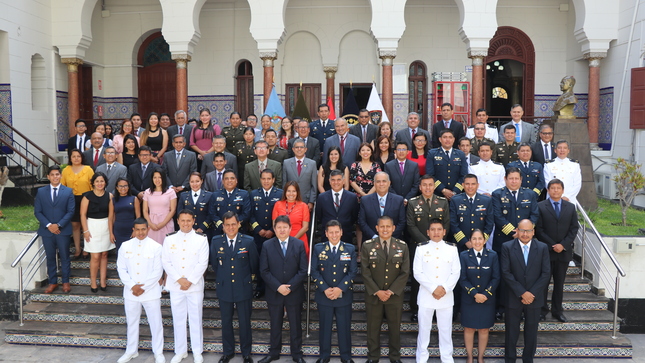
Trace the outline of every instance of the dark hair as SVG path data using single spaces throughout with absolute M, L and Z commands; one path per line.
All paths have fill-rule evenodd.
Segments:
M 343 172 L 337 169 L 336 169 L 329 171 L 329 178 L 333 177 L 334 176 L 343 176 L 344 174 Z
M 230 113 L 229 118 L 229 119 L 234 115 L 238 115 L 240 118 L 241 120 L 241 114 L 239 112 L 235 111 L 234 111 Z M 210 114 L 210 109 L 209 111 L 209 116 Z M 201 110 L 200 113 L 201 115 Z
M 108 181 L 107 175 L 102 172 L 95 172 L 91 178 L 90 181 L 92 188 L 94 188 L 94 184 L 96 180 L 98 177 L 102 177 L 104 180 L 107 187 Z
M 393 220 L 390 216 L 386 215 L 381 215 L 377 220 L 377 226 L 381 221 L 385 221 L 389 220 L 394 226 L 394 222 Z
M 179 217 L 180 215 L 185 214 L 190 215 L 194 220 L 195 216 L 194 214 L 191 210 L 187 209 L 182 209 L 178 214 L 177 216 Z
M 487 116 L 487 110 L 484 108 L 480 108 L 476 111 L 475 115 L 479 114 L 480 112 L 484 112 Z
M 127 122 L 131 124 L 132 130 L 131 132 L 135 131 L 134 130 L 134 125 L 131 119 L 125 119 L 121 124 L 121 126 L 118 134 L 124 136 L 122 135 L 126 135 L 128 134 L 124 134 L 123 125 Z M 125 140 L 125 136 L 124 137 L 124 142 Z
M 555 179 L 550 180 L 547 185 L 547 189 L 549 189 L 551 185 L 555 184 L 559 184 L 564 190 L 564 182 L 557 178 L 553 178 Z
M 75 148 L 71 150 L 70 149 L 69 154 L 70 164 L 68 165 L 72 165 L 71 161 L 71 157 L 73 152 L 77 152 L 80 154 L 81 158 L 81 164 L 85 164 L 85 157 L 83 152 L 76 148 Z
M 296 196 L 296 201 L 298 201 L 302 202 L 302 198 L 301 193 L 299 186 L 297 182 L 293 180 L 292 180 L 285 182 L 283 189 L 283 194 L 281 199 L 282 201 L 286 201 L 287 199 L 286 195 L 287 193 L 288 187 L 293 186 L 296 190 L 297 195 Z
M 167 113 L 162 113 L 159 115 L 159 119 L 160 118 L 164 116 L 168 116 L 166 117 L 170 118 L 170 115 Z
M 202 181 L 203 179 L 202 174 L 200 172 L 194 171 L 189 174 L 189 180 L 190 178 L 190 177 L 195 176 L 199 177 Z
M 119 182 L 123 181 L 127 182 L 128 186 L 128 194 L 129 196 L 130 186 L 131 188 L 130 183 L 128 179 L 123 177 L 119 177 L 116 182 L 115 185 L 115 186 L 119 184 Z M 116 202 L 121 198 L 120 193 L 116 192 L 114 194 L 114 202 Z
M 512 173 L 518 173 L 520 176 L 521 179 L 521 174 L 522 174 L 519 168 L 515 167 L 507 167 L 506 170 L 505 177 L 507 177 Z
M 277 135 L 278 135 L 276 131 L 273 129 L 269 129 L 265 131 L 265 136 L 266 138 L 266 134 L 270 132 L 275 133 L 277 137 Z
M 104 154 L 106 153 L 108 149 L 113 149 L 116 153 L 116 150 L 114 146 L 107 146 L 105 147 L 104 148 Z
M 333 219 L 333 220 L 328 221 L 325 226 L 325 230 L 327 231 L 331 227 L 337 226 L 338 227 L 342 230 L 342 224 L 337 220 Z
M 150 121 L 151 117 L 156 116 L 158 116 L 157 117 L 159 121 L 159 115 L 155 112 L 150 112 L 147 119 L 146 125 L 144 130 L 141 134 L 140 136 L 140 140 L 142 145 L 146 145 L 147 143 L 148 136 L 151 131 Z M 161 126 L 157 125 L 157 130 L 159 130 Z M 160 132 L 160 136 L 162 134 L 161 130 Z
M 463 137 L 461 137 L 458 142 L 458 145 L 460 145 L 462 141 L 468 141 L 471 145 L 472 147 L 472 140 L 465 136 Z
M 389 146 L 387 152 L 389 157 L 389 153 L 393 151 L 393 139 L 389 137 L 383 136 L 379 136 L 376 140 L 374 146 L 373 155 L 374 153 L 374 157 L 377 161 L 380 158 L 382 153 L 379 146 L 382 140 L 388 140 L 388 142 Z M 383 123 L 382 121 L 381 124 Z
M 294 129 L 295 129 L 294 125 L 295 125 L 292 118 L 288 116 L 285 116 L 282 120 L 283 122 L 286 118 L 287 119 L 291 122 L 291 131 L 290 129 L 291 135 L 287 135 L 287 134 L 282 125 L 282 121 L 281 123 L 279 133 L 276 134 L 280 137 L 286 136 L 290 136 L 293 137 L 294 135 Z M 266 134 L 269 130 L 268 130 L 264 133 Z M 269 129 L 271 130 L 275 132 L 275 130 Z
M 424 155 L 426 155 L 430 147 L 428 138 L 426 134 L 424 133 L 417 133 L 412 141 L 418 137 L 422 137 L 426 139 L 426 143 L 423 149 L 424 151 Z M 411 155 L 412 160 L 413 159 L 419 159 L 417 158 L 421 155 L 418 155 L 416 146 L 413 145 Z
M 196 143 L 196 134 L 195 130 L 197 129 L 204 130 L 202 135 L 202 139 L 208 139 L 212 140 L 215 135 L 214 127 L 212 119 L 210 119 L 207 128 L 202 128 L 201 118 L 198 122 L 196 119 L 198 126 L 191 131 L 190 139 L 191 137 L 190 144 L 192 145 Z M 199 112 L 199 116 L 202 112 L 206 112 L 210 117 L 211 113 L 209 108 L 203 108 Z
M 481 236 L 485 238 L 484 236 L 484 232 L 480 229 L 478 228 L 476 228 L 472 230 L 471 235 L 471 240 L 472 238 L 475 233 L 479 233 L 483 235 Z
M 228 219 L 235 218 L 236 221 L 239 222 L 239 219 L 237 213 L 233 211 L 226 211 L 220 220 L 224 221 Z
M 226 174 L 233 173 L 236 178 L 237 178 L 237 175 L 233 169 L 228 168 L 227 170 L 226 168 L 222 174 L 222 177 L 225 177 Z
M 84 119 L 80 119 L 80 118 L 76 120 L 75 123 L 75 127 L 77 127 L 79 123 L 82 123 L 86 125 L 86 123 Z
M 291 224 L 289 216 L 285 215 L 281 215 L 277 217 L 276 218 L 273 222 L 273 226 L 275 227 L 278 223 L 285 223 L 289 225 L 291 228 Z
M 476 174 L 469 173 L 464 176 L 464 180 L 468 178 L 474 178 L 477 182 L 478 180 L 478 178 Z
M 322 103 L 318 105 L 318 110 L 319 112 L 321 108 L 326 107 L 329 109 L 329 105 L 325 103 Z
M 139 154 L 143 151 L 147 151 L 151 153 L 152 155 L 152 150 L 149 146 L 145 145 L 144 145 L 140 147 L 139 150 L 138 154 Z
M 451 103 L 445 102 L 447 103 L 443 103 L 440 108 L 441 109 L 446 106 L 449 106 L 451 111 L 452 109 L 453 111 L 453 105 Z
M 226 159 L 225 156 L 226 155 L 222 152 L 216 152 L 213 156 L 213 162 L 217 157 L 221 157 L 225 159 Z
M 531 145 L 529 143 L 525 142 L 520 142 L 522 143 L 518 143 L 520 144 L 518 145 L 516 150 L 518 151 L 522 148 L 520 147 L 529 147 L 529 148 L 532 152 Z
M 442 230 L 443 228 L 443 224 L 441 220 L 442 219 L 436 218 L 431 218 L 428 224 L 428 228 L 429 227 L 434 224 L 438 224 L 442 226 Z
M 323 169 L 324 175 L 329 175 L 332 170 L 331 167 L 332 162 L 331 164 L 330 156 L 331 152 L 335 150 L 337 151 L 339 155 L 339 159 L 334 170 L 339 170 L 344 171 L 345 167 L 344 162 L 343 164 L 342 154 L 340 149 L 338 146 L 332 145 L 334 146 L 330 146 L 327 152 L 327 157 L 325 162 L 323 165 Z
M 53 165 L 48 168 L 48 172 L 47 175 L 50 175 L 52 171 L 58 170 L 60 173 L 61 169 L 60 166 L 56 164 L 54 165 Z
M 252 132 L 255 136 L 255 129 L 251 127 L 245 127 L 243 131 L 243 135 L 247 132 Z
M 516 132 L 516 129 L 514 125 L 510 124 L 504 127 L 504 133 L 507 130 L 514 130 L 512 131 Z
M 150 190 L 151 193 L 155 192 L 156 186 L 154 183 L 154 177 L 155 173 L 159 173 L 161 177 L 162 182 L 161 189 L 162 194 L 163 194 L 168 190 L 168 186 L 167 181 L 165 170 L 163 168 L 157 167 L 159 168 L 154 169 L 150 176 L 151 185 Z
M 395 146 L 397 150 L 400 144 L 401 145 L 405 145 L 407 150 L 408 148 L 409 150 L 409 147 L 407 143 L 403 141 L 397 141 Z
M 559 145 L 563 143 L 567 145 L 568 148 L 570 148 L 569 142 L 563 139 L 560 140 L 558 140 L 555 144 L 556 149 L 558 146 Z
M 374 150 L 370 144 L 366 142 L 364 142 L 359 146 L 356 158 L 357 161 L 360 162 L 362 161 L 361 151 L 364 147 L 368 147 L 370 149 L 371 153 L 370 159 L 368 159 L 372 162 L 374 162 L 375 159 Z
M 265 144 L 268 149 L 268 143 L 264 140 L 258 140 L 256 143 L 255 141 L 254 148 L 257 148 L 259 144 Z
M 135 147 L 134 146 L 134 151 L 135 155 L 138 155 L 139 153 L 139 144 L 136 138 L 133 134 L 127 134 L 124 136 L 123 143 L 123 147 L 124 151 L 122 152 L 126 153 L 127 152 L 126 143 L 129 140 L 133 140 Z
M 273 170 L 269 168 L 265 168 L 260 174 L 261 174 L 260 176 L 261 178 L 262 174 L 266 173 L 270 174 L 272 178 L 275 178 L 275 174 Z
M 106 138 L 112 140 L 114 135 L 114 128 L 111 124 L 106 122 L 105 125 L 105 131 L 104 138 Z M 108 134 L 108 127 L 110 131 L 110 132 L 109 136 Z
M 254 114 L 254 113 L 250 113 L 252 114 L 247 115 L 247 121 L 249 117 L 255 117 L 257 120 L 257 115 Z
M 142 224 L 146 225 L 147 228 L 148 226 L 148 222 L 145 218 L 141 217 L 137 218 L 133 221 L 133 228 L 135 225 Z
M 436 180 L 434 176 L 429 174 L 423 174 L 425 175 L 421 176 L 420 181 L 421 183 L 421 181 L 431 179 L 436 182 Z
M 141 119 L 141 117 L 140 113 L 134 112 L 136 113 L 132 113 L 130 117 L 130 119 L 131 119 L 136 116 L 139 116 Z
M 484 141 L 479 145 L 478 150 L 479 153 L 479 149 L 480 150 L 482 146 L 488 146 L 491 150 L 492 152 L 493 147 L 494 146 L 490 143 L 486 141 Z
M 450 129 L 445 128 L 443 129 L 439 132 L 439 137 L 442 137 L 444 134 L 449 133 L 454 137 L 454 134 L 452 130 Z

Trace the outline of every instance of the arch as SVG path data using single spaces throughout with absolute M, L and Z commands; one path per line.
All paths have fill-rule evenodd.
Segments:
M 246 59 L 240 59 L 235 66 L 235 109 L 244 117 L 246 117 L 254 111 L 254 88 L 253 84 L 254 80 L 252 63 Z
M 289 41 L 293 36 L 302 32 L 308 33 L 313 36 L 317 40 L 320 47 L 321 59 L 322 64 L 327 64 L 334 63 L 334 59 L 336 61 L 339 53 L 335 52 L 335 56 L 331 55 L 326 55 L 325 49 L 332 51 L 334 51 L 334 49 L 331 45 L 330 39 L 325 29 L 315 24 L 304 22 L 297 22 L 299 23 L 294 23 L 285 28 L 286 35 L 282 45 L 284 50 Z
M 523 75 L 522 96 L 522 104 L 526 116 L 533 116 L 534 112 L 535 72 L 535 50 L 531 40 L 526 33 L 517 28 L 508 26 L 499 26 L 489 44 L 488 53 L 483 64 L 501 60 L 511 60 L 519 62 L 524 65 Z M 484 77 L 484 88 L 487 93 L 491 93 L 486 84 L 486 74 Z
M 147 37 L 142 43 L 138 50 L 137 57 L 137 64 L 141 66 L 138 70 L 138 110 L 142 115 L 146 115 L 150 112 L 165 113 L 173 114 L 176 101 L 176 63 L 171 59 L 170 50 L 170 46 L 165 41 L 161 32 L 157 31 Z
M 32 110 L 46 111 L 47 107 L 47 83 L 46 64 L 42 55 L 35 53 L 31 58 L 31 94 Z

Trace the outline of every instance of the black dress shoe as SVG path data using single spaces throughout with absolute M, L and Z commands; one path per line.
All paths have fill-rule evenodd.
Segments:
M 265 356 L 265 357 L 261 359 L 258 363 L 269 363 L 271 362 L 279 359 L 279 357 L 277 357 Z
M 561 322 L 565 323 L 569 320 L 563 315 L 565 314 L 552 314 L 553 317 L 557 319 L 557 320 Z
M 380 361 L 376 360 L 372 360 L 368 359 L 365 363 L 377 363 Z
M 411 316 L 411 322 L 418 322 L 418 313 L 413 313 Z
M 93 293 L 97 293 L 98 292 L 98 288 L 92 288 L 91 286 L 91 292 Z
M 296 358 L 298 359 L 294 358 L 292 360 L 296 363 L 305 363 L 307 362 L 303 359 L 305 358 L 299 357 L 301 358 Z
M 329 358 L 325 359 L 322 359 L 320 358 L 316 360 L 316 363 L 329 363 L 330 361 L 330 359 Z
M 399 359 L 397 360 L 390 360 L 391 363 L 401 363 L 403 362 Z
M 341 363 L 356 363 L 352 360 L 354 359 L 344 360 L 346 359 L 341 359 Z
M 544 321 L 546 320 L 546 316 L 544 314 L 540 314 L 540 321 Z
M 253 358 L 252 360 L 251 356 L 244 356 L 243 359 L 243 363 L 253 363 Z
M 264 292 L 260 291 L 256 291 L 254 294 L 254 298 L 258 299 L 264 296 Z
M 234 352 L 233 354 L 227 355 L 222 355 L 219 360 L 219 363 L 227 363 L 235 356 Z
M 504 314 L 500 312 L 497 312 L 495 316 L 496 316 L 496 320 L 500 321 L 504 319 Z

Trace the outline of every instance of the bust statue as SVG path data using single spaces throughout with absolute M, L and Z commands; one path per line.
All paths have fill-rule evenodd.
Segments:
M 577 102 L 577 98 L 574 93 L 573 89 L 576 82 L 574 76 L 566 76 L 561 80 L 560 87 L 561 91 L 563 91 L 562 95 L 559 97 L 553 107 L 554 115 L 554 119 L 560 118 L 571 119 L 575 118 L 573 111 L 574 107 Z

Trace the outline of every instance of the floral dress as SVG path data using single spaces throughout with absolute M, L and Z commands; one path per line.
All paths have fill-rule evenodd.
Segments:
M 364 193 L 368 193 L 374 186 L 374 182 L 375 174 L 382 171 L 381 168 L 377 162 L 373 162 L 370 168 L 367 173 L 364 173 L 360 162 L 353 162 L 350 168 L 350 181 L 355 183 L 362 189 Z

